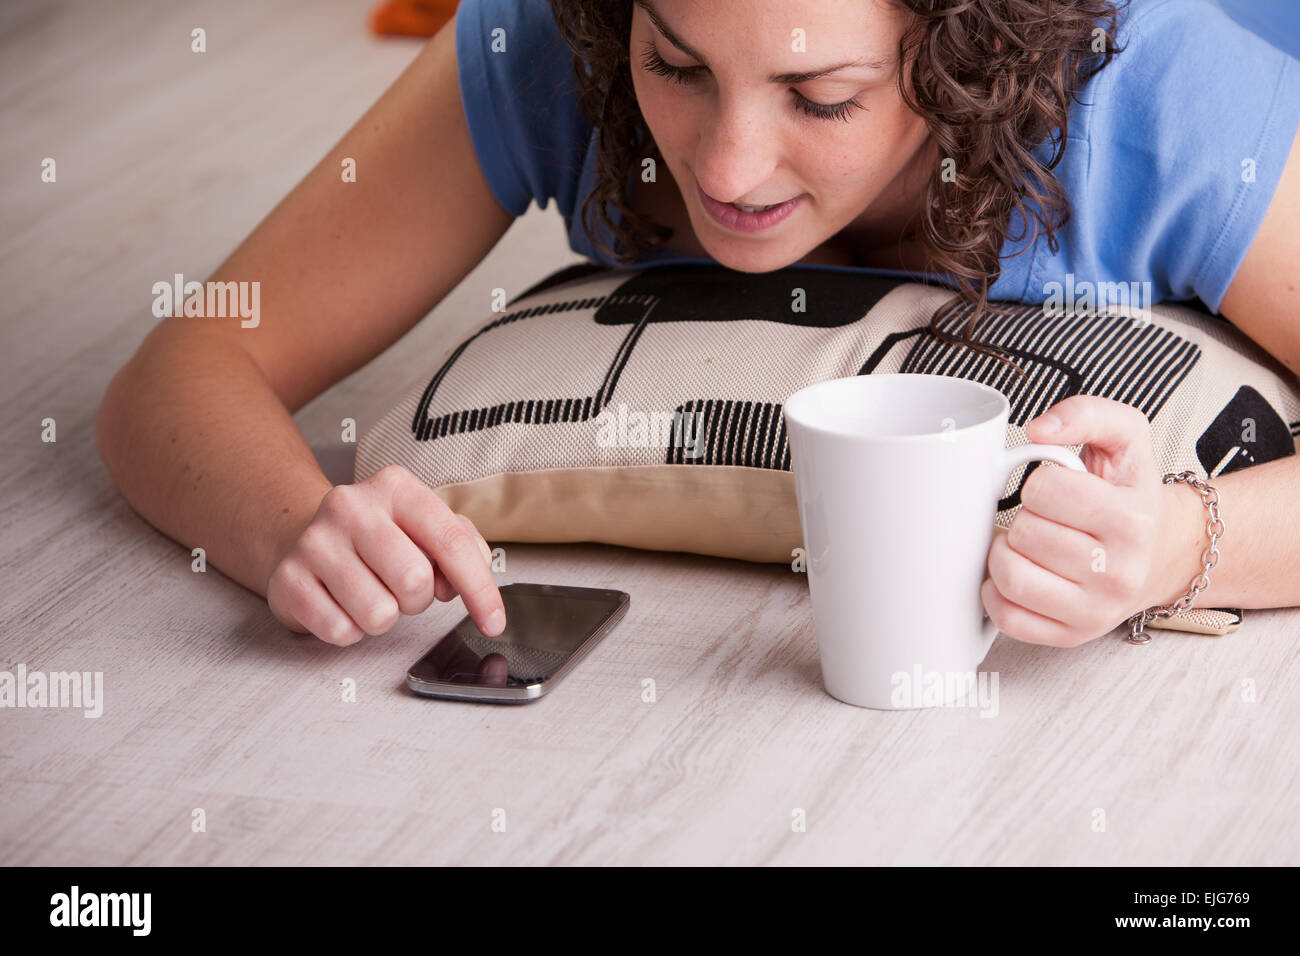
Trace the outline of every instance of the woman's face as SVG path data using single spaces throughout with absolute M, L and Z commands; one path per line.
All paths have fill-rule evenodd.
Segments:
M 895 241 L 920 199 L 907 196 L 905 187 L 924 183 L 928 136 L 923 120 L 906 108 L 897 90 L 898 50 L 906 15 L 886 0 L 635 0 L 630 47 L 633 80 L 641 111 L 681 193 L 697 239 L 719 263 L 740 271 L 766 272 L 795 263 L 842 230 L 869 243 Z M 727 204 L 754 206 L 781 204 L 769 212 L 745 212 Z

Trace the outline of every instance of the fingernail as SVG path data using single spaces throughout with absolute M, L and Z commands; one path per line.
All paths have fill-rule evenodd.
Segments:
M 505 615 L 502 609 L 498 609 L 493 611 L 485 623 L 486 630 L 484 632 L 487 637 L 497 637 L 505 630 Z
M 1034 420 L 1037 430 L 1043 433 L 1053 433 L 1059 430 L 1062 424 L 1058 416 L 1052 413 L 1046 413 Z

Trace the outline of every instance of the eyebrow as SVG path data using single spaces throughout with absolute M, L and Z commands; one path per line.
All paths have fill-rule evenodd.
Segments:
M 872 70 L 880 70 L 889 66 L 889 59 L 878 59 L 864 56 L 855 60 L 813 71 L 773 74 L 769 76 L 769 82 L 781 84 L 797 84 L 826 76 L 844 69 L 853 68 L 862 68 Z M 650 0 L 634 0 L 645 11 L 658 31 L 674 46 L 684 53 L 705 64 L 706 59 L 697 52 L 675 34 L 651 5 Z

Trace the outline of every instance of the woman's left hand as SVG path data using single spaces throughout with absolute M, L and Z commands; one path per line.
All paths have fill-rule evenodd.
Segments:
M 1088 474 L 1055 465 L 1039 465 L 1021 486 L 1021 506 L 1005 534 L 998 528 L 988 554 L 987 573 L 980 590 L 983 607 L 1002 633 L 1028 643 L 1073 647 L 1102 636 L 1151 603 L 1159 588 L 1159 560 L 1166 496 L 1154 456 L 1147 417 L 1132 405 L 1096 396 L 1076 395 L 1063 400 L 1024 426 L 1031 442 L 1061 445 L 1086 444 L 1080 455 Z M 1062 423 L 1054 432 L 1048 425 L 1051 414 Z

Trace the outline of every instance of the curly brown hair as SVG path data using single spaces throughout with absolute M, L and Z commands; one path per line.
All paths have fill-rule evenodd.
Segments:
M 1051 172 L 1064 156 L 1071 99 L 1123 49 L 1117 45 L 1118 18 L 1130 0 L 888 0 L 911 15 L 900 41 L 898 88 L 906 106 L 923 118 L 952 176 L 937 168 L 927 184 L 921 235 L 930 273 L 948 273 L 956 282 L 958 294 L 938 308 L 928 330 L 943 341 L 966 346 L 1025 371 L 969 336 L 985 313 L 1007 314 L 988 300 L 988 290 L 1001 274 L 1000 254 L 1016 210 L 1027 228 L 1010 240 L 1020 242 L 1032 222 L 1035 241 L 1042 230 L 1054 254 L 1058 248 L 1055 232 L 1070 220 L 1069 200 Z M 630 175 L 646 156 L 662 159 L 641 113 L 633 87 L 629 51 L 633 0 L 548 0 L 560 34 L 571 51 L 583 110 L 598 132 L 595 186 L 581 205 L 581 222 L 593 245 L 624 265 L 671 237 L 673 231 L 631 208 L 628 193 Z M 946 319 L 969 304 L 974 307 L 958 341 L 939 328 Z M 1045 165 L 1031 153 L 1050 136 L 1055 152 Z M 598 220 L 615 240 L 615 249 L 599 238 L 594 226 Z

